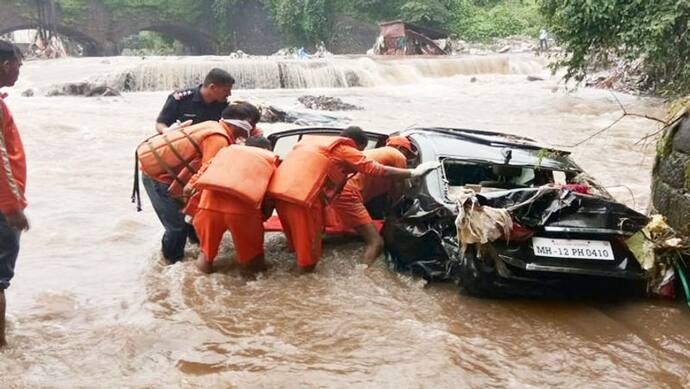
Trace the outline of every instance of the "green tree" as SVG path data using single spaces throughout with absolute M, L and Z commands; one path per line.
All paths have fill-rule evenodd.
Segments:
M 450 2 L 438 0 L 415 0 L 413 1 L 405 1 L 400 10 L 400 15 L 402 19 L 409 22 L 422 24 L 428 26 L 445 28 L 450 20 L 451 14 L 449 7 L 451 6 Z
M 516 35 L 523 35 L 536 36 L 542 20 L 538 7 L 534 0 L 455 0 L 452 9 L 452 30 L 458 34 L 461 38 L 472 41 L 485 41 L 494 38 L 501 38 Z
M 649 75 L 650 87 L 664 94 L 687 94 L 687 89 L 690 85 L 690 67 L 687 65 L 690 59 L 690 1 L 680 0 L 657 0 L 653 1 L 637 0 L 541 0 L 541 9 L 548 21 L 550 28 L 565 49 L 567 55 L 555 65 L 567 68 L 566 77 L 581 81 L 592 66 L 605 62 L 613 55 L 632 61 L 641 59 L 644 71 Z

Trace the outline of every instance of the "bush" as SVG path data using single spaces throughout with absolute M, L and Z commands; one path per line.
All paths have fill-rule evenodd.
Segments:
M 690 35 L 688 31 L 690 20 L 690 1 L 665 0 L 645 1 L 591 0 L 541 0 L 541 8 L 553 31 L 568 55 L 555 64 L 567 68 L 566 78 L 581 81 L 592 66 L 602 62 L 606 62 L 611 55 L 624 58 L 629 62 L 642 58 L 643 69 L 651 82 L 649 87 L 665 95 L 678 95 L 687 94 L 687 90 L 690 86 L 690 69 L 687 65 L 690 60 Z
M 537 4 L 532 1 L 507 1 L 485 2 L 466 0 L 457 0 L 453 10 L 453 30 L 460 38 L 472 41 L 485 41 L 495 38 L 502 38 L 515 35 L 527 35 L 536 37 L 542 21 Z

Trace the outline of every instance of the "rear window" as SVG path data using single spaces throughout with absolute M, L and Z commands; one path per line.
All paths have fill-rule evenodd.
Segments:
M 566 183 L 567 175 L 563 172 L 537 168 L 465 161 L 447 158 L 443 160 L 443 172 L 449 193 L 465 188 L 472 189 L 478 192 L 483 192 L 499 190 L 537 187 L 552 183 Z

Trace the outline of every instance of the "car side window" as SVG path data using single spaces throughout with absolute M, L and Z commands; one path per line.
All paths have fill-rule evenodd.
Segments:
M 374 138 L 369 138 L 369 140 L 366 149 L 372 149 L 376 148 L 376 146 L 379 142 L 378 143 L 378 139 Z
M 301 137 L 301 133 L 293 135 L 281 137 L 277 139 L 273 149 L 274 154 L 276 154 L 282 161 L 287 154 L 294 146 L 298 142 Z
M 308 133 L 296 134 L 283 136 L 276 139 L 276 142 L 273 148 L 273 152 L 282 160 L 294 146 L 297 143 L 306 135 L 309 136 L 313 135 L 316 136 L 337 136 L 337 132 L 312 132 Z M 369 136 L 369 137 L 366 149 L 374 149 L 379 143 L 383 143 L 382 137 L 377 137 Z

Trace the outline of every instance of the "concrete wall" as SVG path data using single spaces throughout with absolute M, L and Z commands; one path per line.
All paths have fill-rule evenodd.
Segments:
M 659 142 L 657 149 L 657 157 L 653 173 L 652 194 L 652 203 L 654 210 L 666 216 L 669 224 L 676 230 L 685 234 L 690 234 L 690 116 L 686 113 L 681 121 L 677 122 L 673 127 L 668 129 L 664 137 Z

